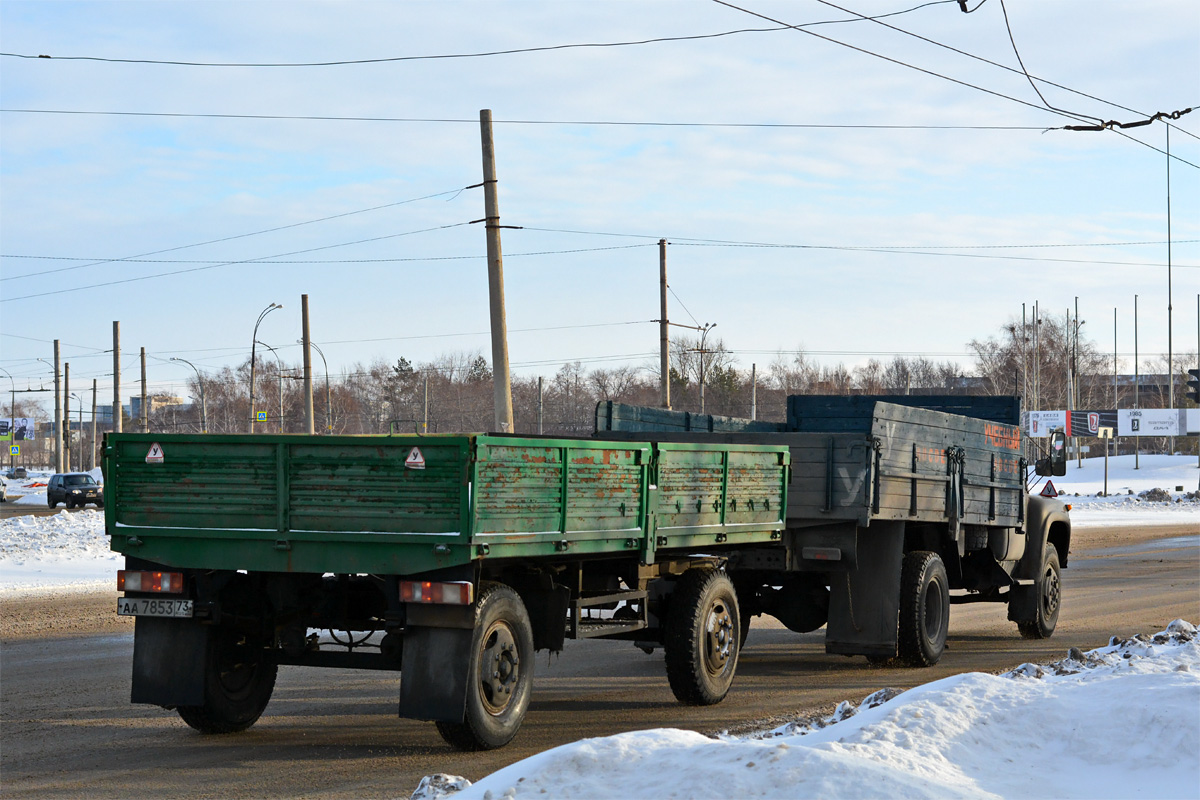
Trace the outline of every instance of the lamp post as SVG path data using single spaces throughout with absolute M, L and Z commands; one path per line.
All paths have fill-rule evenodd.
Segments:
M 278 389 L 279 395 L 278 411 L 279 419 L 279 433 L 284 433 L 283 410 L 283 371 L 282 362 L 274 348 L 263 342 L 259 341 L 258 344 L 270 350 L 277 360 Z
M 272 303 L 259 314 L 256 321 L 252 338 L 252 349 L 250 371 L 250 384 L 249 389 L 250 409 L 249 432 L 254 434 L 255 422 L 255 346 L 257 342 L 257 331 L 261 323 L 267 314 L 274 310 L 283 308 L 282 304 Z
M 82 422 L 83 400 L 82 396 L 72 392 L 69 397 L 76 399 L 79 404 L 78 424 L 79 434 L 79 453 L 77 467 L 77 471 L 83 471 L 83 431 Z M 69 445 L 69 407 L 67 417 L 68 447 Z
M 322 358 L 325 374 L 326 413 L 325 420 L 325 425 L 327 434 L 332 434 L 331 415 L 330 390 L 329 376 L 326 358 L 318 345 L 310 340 L 309 344 L 315 349 Z M 298 344 L 303 344 L 303 340 L 298 340 Z
M 701 328 L 701 335 L 699 352 L 700 358 L 700 365 L 699 388 L 700 410 L 701 415 L 705 412 L 705 362 L 704 357 L 706 352 L 705 341 L 708 334 L 712 329 L 716 327 L 715 323 L 710 324 L 706 323 Z
M 207 433 L 206 414 L 206 406 L 205 393 L 202 375 L 196 366 L 186 359 L 176 357 L 172 357 L 170 361 L 178 361 L 186 364 L 194 370 L 196 374 L 201 402 L 201 433 Z

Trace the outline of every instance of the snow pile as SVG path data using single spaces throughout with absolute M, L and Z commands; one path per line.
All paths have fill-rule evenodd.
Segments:
M 89 508 L 72 512 L 64 511 L 48 516 L 23 515 L 0 520 L 0 593 L 19 591 L 27 592 L 52 587 L 96 588 L 98 584 L 108 588 L 115 585 L 115 573 L 123 563 L 123 558 L 110 550 L 109 540 L 104 532 L 104 512 Z
M 713 739 L 690 731 L 659 729 L 580 741 L 525 759 L 456 792 L 454 776 L 439 776 L 442 792 L 422 781 L 424 800 L 503 800 L 507 798 L 848 798 L 996 798 L 1197 797 L 1200 779 L 1200 649 L 1194 625 L 1178 619 L 1154 637 L 1139 636 L 1084 653 L 1074 649 L 1066 659 L 1047 666 L 1027 664 L 1001 676 L 970 673 L 939 680 L 885 699 L 874 695 L 856 708 L 846 704 L 829 720 L 792 731 L 780 729 L 750 737 Z

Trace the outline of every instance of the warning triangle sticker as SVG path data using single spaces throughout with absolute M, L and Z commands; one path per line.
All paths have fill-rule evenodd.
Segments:
M 145 458 L 146 463 L 163 463 L 164 459 L 164 454 L 160 444 L 156 442 L 153 442 Z
M 1051 481 L 1047 480 L 1045 485 L 1040 493 L 1041 496 L 1046 497 L 1058 497 L 1058 492 Z
M 413 469 L 425 469 L 425 460 L 419 448 L 414 446 L 405 461 L 406 468 Z

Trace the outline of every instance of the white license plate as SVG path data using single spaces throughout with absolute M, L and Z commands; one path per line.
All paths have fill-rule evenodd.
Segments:
M 119 597 L 117 607 L 117 615 L 191 618 L 193 614 L 193 601 L 188 599 L 149 598 L 136 597 Z

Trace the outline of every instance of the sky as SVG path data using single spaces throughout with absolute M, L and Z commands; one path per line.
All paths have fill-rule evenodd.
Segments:
M 1105 352 L 1116 351 L 1132 372 L 1134 295 L 1138 296 L 1137 350 L 1142 357 L 1168 351 L 1168 283 L 1174 353 L 1197 351 L 1200 280 L 1200 110 L 1180 117 L 1169 132 L 1164 121 L 1122 131 L 1064 131 L 1062 125 L 1137 121 L 1200 104 L 1200 6 L 1191 1 L 972 0 L 965 15 L 956 2 L 861 1 L 840 9 L 819 0 L 721 2 L 68 2 L 5 0 L 0 6 L 0 365 L 0 393 L 52 384 L 53 340 L 58 339 L 76 391 L 96 378 L 103 402 L 112 396 L 112 321 L 121 321 L 123 396 L 136 392 L 139 347 L 147 350 L 150 391 L 186 395 L 191 363 L 206 373 L 247 361 L 258 314 L 274 302 L 256 337 L 289 365 L 300 364 L 300 295 L 309 295 L 311 331 L 334 375 L 377 360 L 423 362 L 457 351 L 491 356 L 479 114 L 492 109 L 502 241 L 510 361 L 515 375 L 553 375 L 563 363 L 656 368 L 660 239 L 666 239 L 672 323 L 710 325 L 743 369 L 803 349 L 828 365 L 915 354 L 972 367 L 969 346 L 1039 308 L 1060 318 L 1078 302 L 1083 334 Z

